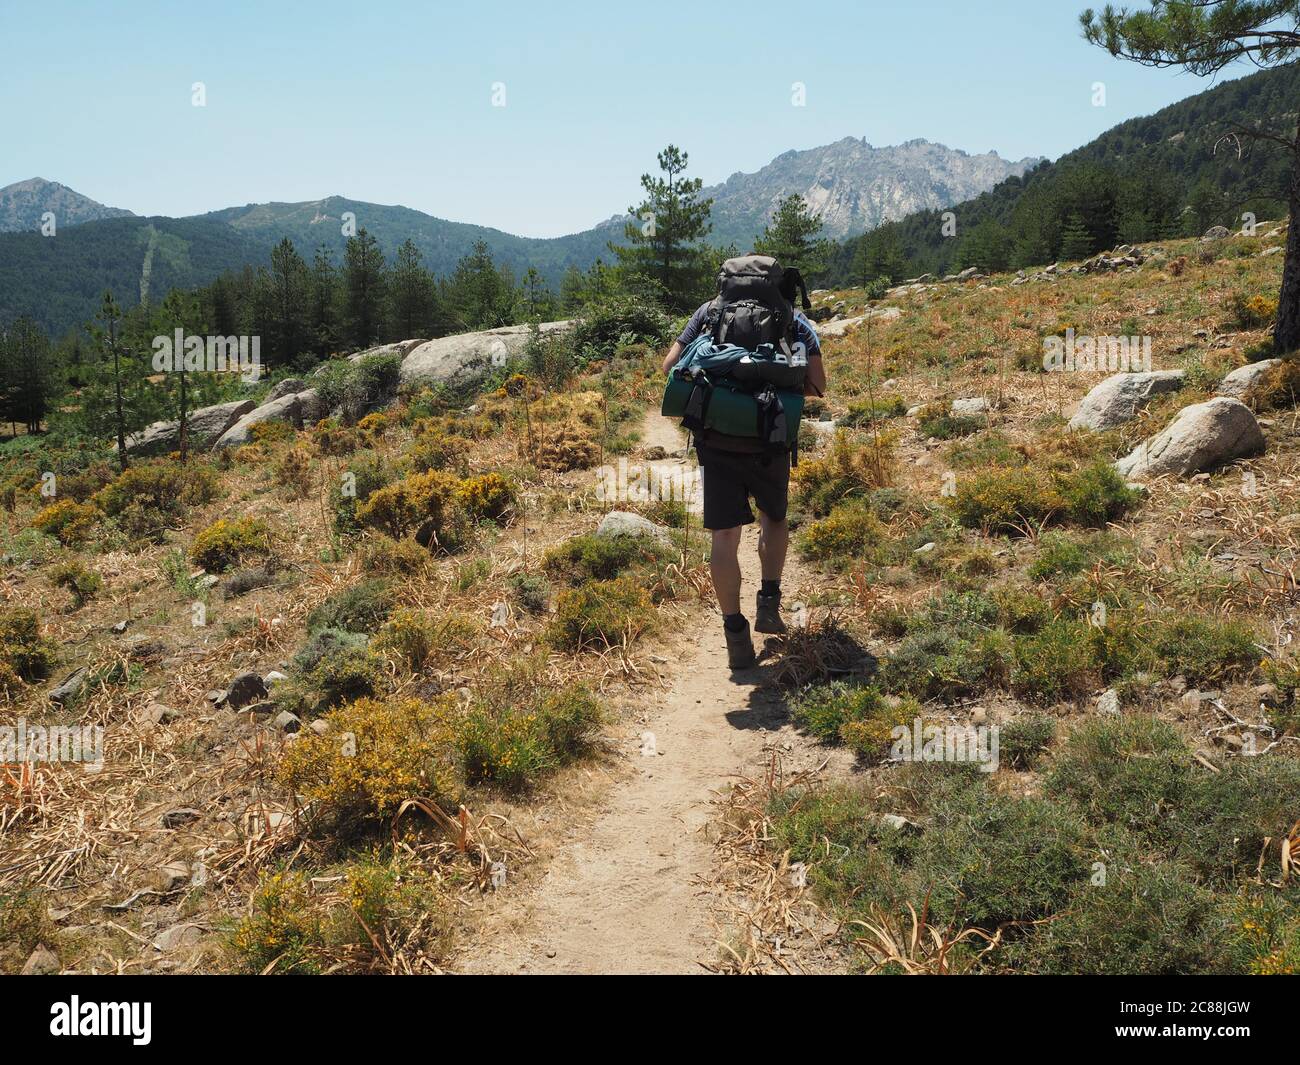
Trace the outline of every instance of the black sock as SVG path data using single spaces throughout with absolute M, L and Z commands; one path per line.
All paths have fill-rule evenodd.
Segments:
M 760 594 L 765 597 L 772 596 L 779 596 L 781 591 L 780 586 L 781 582 L 779 578 L 773 580 L 763 579 L 761 583 Z
M 724 626 L 727 631 L 732 632 L 737 632 L 742 631 L 746 626 L 746 620 L 741 612 L 733 614 L 724 615 Z

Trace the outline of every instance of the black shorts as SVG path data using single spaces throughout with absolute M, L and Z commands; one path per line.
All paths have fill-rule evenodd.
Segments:
M 748 502 L 751 496 L 761 512 L 774 521 L 782 521 L 787 514 L 790 467 L 790 453 L 754 454 L 728 451 L 697 445 L 703 488 L 703 527 L 710 530 L 727 529 L 753 523 L 755 519 Z

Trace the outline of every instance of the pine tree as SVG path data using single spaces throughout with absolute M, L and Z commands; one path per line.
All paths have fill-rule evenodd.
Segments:
M 309 323 L 312 351 L 320 357 L 335 351 L 340 339 L 338 314 L 339 288 L 338 272 L 334 264 L 333 253 L 327 246 L 321 245 L 316 250 L 311 272 L 311 305 Z
M 3 419 L 13 424 L 21 422 L 29 434 L 39 433 L 49 405 L 54 377 L 50 342 L 43 330 L 30 317 L 20 316 L 0 338 L 0 400 L 3 404 Z
M 702 242 L 712 228 L 709 219 L 713 200 L 700 198 L 703 180 L 684 178 L 689 156 L 672 144 L 657 156 L 662 178 L 645 173 L 640 180 L 646 196 L 642 203 L 628 209 L 634 218 L 625 225 L 624 235 L 629 246 L 609 244 L 619 261 L 620 269 L 629 274 L 642 274 L 655 280 L 667 294 L 673 309 L 685 310 L 693 307 L 707 291 L 715 264 L 708 261 L 708 250 Z
M 507 268 L 497 266 L 486 243 L 481 240 L 475 242 L 470 253 L 460 259 L 445 286 L 446 298 L 460 330 L 478 330 L 496 328 L 514 323 L 516 296 L 514 278 Z
M 376 239 L 362 226 L 355 236 L 348 239 L 345 251 L 344 282 L 347 318 L 346 325 L 347 339 L 356 349 L 370 346 L 379 335 L 383 316 L 385 269 L 384 257 Z
M 860 238 L 851 269 L 853 279 L 868 288 L 875 282 L 882 281 L 891 285 L 902 279 L 906 270 L 906 259 L 897 223 L 887 222 Z
M 819 236 L 823 227 L 822 219 L 811 213 L 800 194 L 791 194 L 781 200 L 755 245 L 755 252 L 773 256 L 784 266 L 798 269 L 806 278 L 821 274 L 827 267 L 831 254 L 831 243 Z
M 395 339 L 427 338 L 438 334 L 438 293 L 435 278 L 423 265 L 421 252 L 409 237 L 397 250 L 387 285 L 390 307 L 390 335 Z
M 537 322 L 547 320 L 553 309 L 554 300 L 536 268 L 530 266 L 523 279 L 522 309 L 528 321 Z
M 272 250 L 270 276 L 268 353 L 281 363 L 292 362 L 309 348 L 308 310 L 309 306 L 310 276 L 307 265 L 290 239 L 286 237 Z
M 114 300 L 111 292 L 105 291 L 97 319 L 101 323 L 107 355 L 112 362 L 114 405 L 114 426 L 116 433 L 118 461 L 121 470 L 125 471 L 128 464 L 126 449 L 126 428 L 122 366 L 122 354 L 119 347 L 117 331 L 121 316 L 121 312 Z
M 1082 217 L 1077 213 L 1072 213 L 1069 217 L 1062 233 L 1059 257 L 1062 261 L 1073 262 L 1088 258 L 1093 252 L 1093 239 Z

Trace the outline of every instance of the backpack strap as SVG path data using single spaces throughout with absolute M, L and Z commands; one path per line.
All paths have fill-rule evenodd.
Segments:
M 681 425 L 696 436 L 705 428 L 705 421 L 712 392 L 712 386 L 704 374 L 701 372 L 694 374 L 692 391 L 686 403 Z
M 785 268 L 783 279 L 786 283 L 783 287 L 787 288 L 792 305 L 796 288 L 801 296 L 802 310 L 810 310 L 811 306 L 806 285 L 800 271 L 794 267 Z

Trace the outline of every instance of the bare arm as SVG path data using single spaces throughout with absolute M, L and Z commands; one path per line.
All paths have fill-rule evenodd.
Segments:
M 669 350 L 663 362 L 662 369 L 665 375 L 669 374 L 679 359 L 684 349 L 680 342 L 674 341 Z
M 805 375 L 804 396 L 824 396 L 827 382 L 823 361 L 820 355 L 809 355 Z

